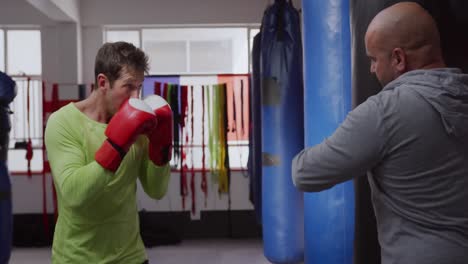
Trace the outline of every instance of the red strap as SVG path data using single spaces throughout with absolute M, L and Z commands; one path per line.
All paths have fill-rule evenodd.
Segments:
M 30 82 L 31 80 L 29 76 L 27 79 L 27 88 L 26 86 L 27 92 L 27 115 L 28 131 L 28 136 L 30 137 L 29 123 L 30 121 Z
M 185 209 L 185 198 L 188 194 L 187 183 L 186 172 L 188 168 L 186 164 L 186 150 L 184 150 L 183 145 L 183 139 L 180 144 L 181 150 L 181 172 L 180 193 L 182 197 L 182 206 L 184 211 Z M 182 137 L 183 136 L 185 129 L 185 122 L 187 107 L 187 86 L 181 86 L 181 116 L 180 120 Z M 186 142 L 188 145 L 188 139 L 186 134 Z
M 180 117 L 181 122 L 181 126 L 184 127 L 185 125 L 185 118 L 187 117 L 188 99 L 188 86 L 184 85 L 182 85 L 181 88 L 181 119 Z
M 191 183 L 192 205 L 192 214 L 194 215 L 196 211 L 195 187 L 195 173 L 194 154 L 194 150 L 193 152 L 194 146 L 194 113 L 194 97 L 193 86 L 191 86 L 191 137 L 191 141 L 192 145 L 191 150 L 191 159 L 192 163 L 191 172 Z
M 230 91 L 231 89 L 232 99 L 232 123 L 231 132 L 235 132 L 237 135 L 237 116 L 236 97 L 235 88 L 237 88 L 233 85 L 232 84 Z M 226 98 L 228 98 L 227 95 L 228 91 L 226 85 Z
M 185 177 L 184 173 L 185 173 L 184 169 L 185 153 L 184 149 L 183 148 L 183 144 L 180 144 L 181 150 L 181 159 L 180 178 L 180 195 L 182 199 L 182 208 L 184 211 L 185 207 L 184 183 Z M 182 130 L 183 132 L 183 127 Z
M 166 100 L 168 99 L 168 83 L 164 83 L 163 88 L 161 89 L 163 89 L 162 93 L 162 97 Z
M 186 171 L 188 171 L 188 168 L 186 164 L 186 151 L 183 147 L 183 143 L 181 143 L 181 161 L 180 180 L 180 194 L 182 198 L 182 209 L 185 210 L 185 199 L 188 194 L 187 184 L 187 180 Z M 185 129 L 186 128 L 182 127 L 182 134 Z
M 28 138 L 26 146 L 26 153 L 25 157 L 27 161 L 27 174 L 29 178 L 32 177 L 31 166 L 31 161 L 33 157 L 33 153 L 32 142 L 31 138 Z M 28 128 L 26 129 L 29 129 L 29 125 Z
M 161 83 L 159 82 L 154 82 L 154 94 L 161 96 Z
M 241 102 L 241 134 L 243 138 L 245 134 L 244 116 L 244 81 L 241 77 L 240 82 L 240 90 L 241 96 L 240 94 Z

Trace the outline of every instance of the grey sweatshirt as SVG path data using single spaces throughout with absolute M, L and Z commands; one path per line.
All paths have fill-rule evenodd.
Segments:
M 468 264 L 468 75 L 462 74 L 460 69 L 447 69 L 417 70 L 406 73 L 387 85 L 380 93 L 371 97 L 352 111 L 332 135 L 319 145 L 303 150 L 292 161 L 292 175 L 294 183 L 298 189 L 308 192 L 320 191 L 331 187 L 338 183 L 363 175 L 367 172 L 372 192 L 372 198 L 377 220 L 379 239 L 382 250 L 382 264 Z

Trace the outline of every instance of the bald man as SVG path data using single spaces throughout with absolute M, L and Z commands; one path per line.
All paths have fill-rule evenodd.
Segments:
M 370 23 L 365 38 L 366 49 L 371 62 L 371 71 L 383 86 L 383 90 L 354 109 L 334 133 L 321 144 L 301 151 L 294 159 L 292 165 L 292 177 L 297 189 L 308 192 L 318 192 L 368 172 L 377 224 L 383 264 L 457 264 L 468 263 L 468 75 L 463 74 L 459 69 L 446 67 L 441 54 L 439 35 L 434 19 L 420 6 L 414 3 L 402 2 L 381 11 Z

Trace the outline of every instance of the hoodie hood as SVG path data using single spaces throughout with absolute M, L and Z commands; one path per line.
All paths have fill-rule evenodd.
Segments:
M 448 134 L 458 137 L 464 136 L 468 134 L 468 74 L 463 74 L 460 69 L 452 68 L 442 68 L 444 69 L 416 70 L 407 72 L 385 86 L 383 90 L 396 89 L 410 89 L 417 93 L 437 111 L 439 112 L 444 126 Z

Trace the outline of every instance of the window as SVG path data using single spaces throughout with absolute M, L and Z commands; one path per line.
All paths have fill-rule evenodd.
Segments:
M 134 27 L 121 29 L 110 26 L 104 29 L 104 42 L 126 41 L 132 43 L 136 46 L 141 48 L 149 55 L 150 63 L 150 75 L 172 75 L 177 74 L 181 75 L 194 74 L 218 74 L 222 73 L 235 74 L 244 74 L 249 72 L 250 56 L 253 38 L 259 31 L 259 27 L 226 27 L 162 28 Z
M 107 30 L 105 36 L 105 42 L 112 42 L 123 41 L 131 43 L 137 47 L 141 48 L 140 43 L 140 31 L 138 30 Z
M 142 49 L 149 54 L 151 62 L 150 69 L 150 74 L 209 74 L 230 73 L 235 74 L 248 72 L 248 55 L 247 28 L 177 28 L 155 29 L 142 29 Z
M 43 131 L 42 116 L 42 78 L 41 35 L 40 30 L 34 29 L 12 29 L 4 28 L 0 30 L 0 70 L 7 73 L 16 81 L 17 87 L 17 95 L 14 100 L 9 106 L 14 113 L 10 116 L 11 124 L 8 159 L 8 163 L 9 169 L 13 172 L 23 172 L 27 171 L 27 165 L 25 145 L 31 139 L 33 150 L 33 157 L 31 161 L 31 171 L 41 171 L 43 167 L 42 144 Z
M 42 99 L 42 81 L 38 78 L 18 77 L 12 77 L 16 81 L 17 89 L 17 95 L 14 101 L 9 105 L 13 113 L 10 117 L 12 128 L 10 132 L 10 148 L 15 148 L 15 144 L 18 148 L 24 142 L 31 139 L 33 147 L 39 148 L 42 147 Z
M 28 77 L 13 77 L 17 85 L 17 95 L 15 100 L 9 105 L 13 113 L 10 117 L 12 127 L 10 134 L 8 165 L 11 172 L 23 172 L 27 171 L 26 149 L 27 140 L 31 139 L 33 150 L 33 156 L 31 162 L 31 171 L 42 171 L 43 165 L 43 158 L 42 149 L 43 139 L 42 94 L 42 80 L 38 77 L 31 78 L 28 82 Z M 29 112 L 27 104 L 29 100 Z
M 41 75 L 42 71 L 41 56 L 41 39 L 39 30 L 7 30 L 7 46 L 6 50 L 7 60 L 7 73 L 11 75 Z
M 234 64 L 233 66 L 232 41 L 224 39 L 226 40 L 206 41 L 194 41 L 190 42 L 190 52 L 191 56 L 190 60 L 189 69 L 193 72 L 212 72 L 229 73 L 233 72 Z
M 156 42 L 150 42 L 145 44 L 145 51 L 149 54 L 150 60 L 150 72 L 155 73 L 170 73 L 185 72 L 187 71 L 187 67 L 186 63 L 188 59 L 187 51 L 186 47 L 186 43 L 179 41 L 160 41 Z
M 0 71 L 5 72 L 5 49 L 4 45 L 5 43 L 4 30 L 0 29 Z

